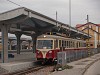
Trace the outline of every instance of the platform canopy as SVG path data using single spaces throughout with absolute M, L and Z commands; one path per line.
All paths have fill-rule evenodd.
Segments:
M 55 32 L 63 34 L 61 33 L 63 33 L 67 35 L 70 35 L 70 37 L 78 38 L 83 37 L 85 39 L 91 37 L 91 36 L 74 28 L 69 26 L 69 25 L 62 23 L 51 18 L 41 14 L 32 10 L 28 9 L 24 7 L 21 7 L 19 8 L 5 12 L 0 14 L 0 27 L 2 34 L 2 62 L 7 62 L 8 58 L 8 33 L 12 33 L 16 35 L 17 41 L 17 54 L 20 54 L 20 43 L 21 45 L 20 39 L 22 34 L 28 35 L 32 37 L 33 47 L 33 53 L 36 53 L 36 41 L 38 36 L 44 34 L 48 32 Z
M 7 24 L 9 28 L 8 32 L 11 33 L 15 33 L 13 34 L 19 33 L 27 35 L 32 35 L 34 34 L 38 36 L 44 33 L 49 32 L 55 32 L 69 34 L 70 31 L 71 38 L 72 37 L 77 37 L 75 36 L 79 37 L 78 36 L 80 37 L 80 35 L 84 37 L 85 38 L 89 37 L 87 36 L 89 35 L 76 29 L 67 25 L 67 24 L 62 23 L 51 18 L 41 14 L 32 10 L 28 9 L 24 7 L 21 7 L 19 8 L 5 12 L 0 14 L 0 25 L 5 24 L 6 26 Z

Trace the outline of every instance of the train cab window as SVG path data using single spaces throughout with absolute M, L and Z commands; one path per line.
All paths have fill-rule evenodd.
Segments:
M 37 43 L 37 48 L 40 49 L 44 49 L 42 48 L 48 49 L 52 49 L 53 47 L 53 40 L 38 40 Z

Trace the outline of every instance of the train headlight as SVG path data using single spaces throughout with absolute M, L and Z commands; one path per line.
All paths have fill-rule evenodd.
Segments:
M 47 47 L 43 47 L 43 49 L 47 49 Z
M 52 53 L 52 51 L 49 51 L 49 53 Z
M 45 38 L 46 38 L 46 35 L 42 36 Z

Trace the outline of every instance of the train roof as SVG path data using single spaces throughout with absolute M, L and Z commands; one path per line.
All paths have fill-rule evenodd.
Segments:
M 67 39 L 72 40 L 83 41 L 85 40 L 82 40 L 70 38 L 60 36 L 52 35 L 41 35 L 37 37 L 39 38 L 37 39 L 43 38 L 48 39 L 46 38 L 58 39 L 66 39 L 69 40 Z

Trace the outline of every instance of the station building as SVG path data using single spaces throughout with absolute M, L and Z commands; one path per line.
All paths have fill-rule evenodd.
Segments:
M 91 22 L 89 22 L 85 24 L 77 24 L 76 27 L 77 29 L 82 31 L 92 36 L 92 37 L 86 40 L 87 44 L 89 48 L 96 48 L 100 46 L 100 24 L 96 24 Z

